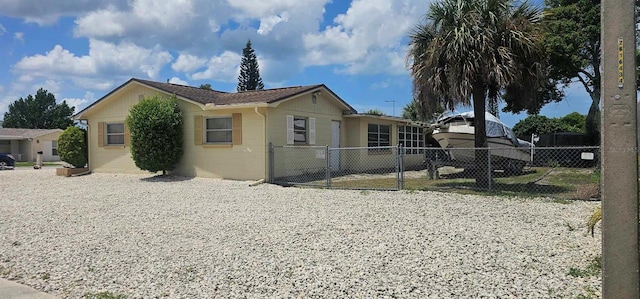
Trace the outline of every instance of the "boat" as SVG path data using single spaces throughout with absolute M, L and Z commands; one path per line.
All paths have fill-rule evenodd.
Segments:
M 517 138 L 510 127 L 503 123 L 496 117 L 486 111 L 485 116 L 487 143 L 491 153 L 491 160 L 493 169 L 501 169 L 512 172 L 517 173 L 521 172 L 524 166 L 532 161 L 533 153 L 532 155 L 533 144 Z M 451 164 L 466 165 L 474 166 L 475 156 L 474 111 L 445 115 L 439 118 L 433 126 L 433 131 L 432 136 L 442 148 L 447 150 Z

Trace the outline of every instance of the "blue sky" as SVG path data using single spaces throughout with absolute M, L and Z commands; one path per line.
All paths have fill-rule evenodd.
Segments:
M 65 100 L 79 111 L 132 77 L 199 86 L 208 82 L 216 90 L 235 91 L 241 52 L 247 40 L 251 39 L 258 57 L 265 88 L 324 83 L 360 112 L 378 108 L 391 115 L 395 104 L 395 114 L 400 115 L 403 107 L 411 100 L 411 80 L 405 65 L 407 33 L 427 11 L 429 0 L 129 0 L 88 1 L 84 0 L 0 0 L 0 119 L 10 103 L 43 87 L 56 95 L 59 101 Z M 541 114 L 554 117 L 575 111 L 586 114 L 591 100 L 579 85 L 567 90 L 567 100 L 546 106 Z M 511 126 L 525 116 L 501 113 L 500 118 Z

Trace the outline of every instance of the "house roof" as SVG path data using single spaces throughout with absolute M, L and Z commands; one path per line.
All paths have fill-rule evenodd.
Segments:
M 353 113 L 356 113 L 354 109 L 327 87 L 323 84 L 288 87 L 270 89 L 247 91 L 232 93 L 204 89 L 197 87 L 132 78 L 128 81 L 78 113 L 73 117 L 78 117 L 109 96 L 124 87 L 133 82 L 157 89 L 167 93 L 175 95 L 203 105 L 224 106 L 255 104 L 269 104 L 278 102 L 304 93 L 323 88 L 329 92 Z
M 40 136 L 56 132 L 61 132 L 64 130 L 58 129 L 32 129 L 10 128 L 0 128 L 0 139 L 5 140 L 20 140 L 27 139 L 36 138 Z

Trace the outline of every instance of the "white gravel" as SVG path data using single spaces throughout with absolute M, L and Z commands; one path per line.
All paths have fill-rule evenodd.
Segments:
M 175 177 L 170 181 L 149 176 L 98 174 L 71 178 L 57 177 L 53 168 L 0 171 L 0 276 L 63 298 L 77 298 L 106 291 L 132 298 L 264 298 L 311 297 L 318 298 L 371 297 L 431 298 L 573 298 L 582 294 L 598 297 L 601 291 L 601 276 L 575 277 L 569 274 L 571 267 L 583 269 L 602 252 L 599 230 L 594 239 L 586 233 L 586 219 L 599 202 L 556 203 L 551 200 L 477 196 L 431 192 L 378 192 L 287 188 L 266 184 L 250 188 L 248 182 Z

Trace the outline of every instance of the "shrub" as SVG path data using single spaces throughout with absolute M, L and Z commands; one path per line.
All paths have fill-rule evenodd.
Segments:
M 593 214 L 589 217 L 587 224 L 588 231 L 591 233 L 592 237 L 594 236 L 595 226 L 596 228 L 597 223 L 601 221 L 602 219 L 602 211 L 601 207 L 599 207 L 594 210 Z
M 129 116 L 125 120 L 130 133 L 130 148 L 132 156 L 136 166 L 141 169 L 151 172 L 163 171 L 163 174 L 174 169 L 183 153 L 182 147 L 183 139 L 182 133 L 183 117 L 176 100 L 175 95 L 171 98 L 159 98 L 158 95 L 152 97 L 143 99 L 131 108 Z
M 86 131 L 75 126 L 70 126 L 61 133 L 58 140 L 58 153 L 61 160 L 70 164 L 77 168 L 85 167 L 88 160 L 86 137 Z

